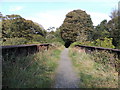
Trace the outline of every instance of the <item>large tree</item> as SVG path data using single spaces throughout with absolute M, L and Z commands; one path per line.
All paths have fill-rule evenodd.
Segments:
M 61 30 L 61 36 L 62 38 L 65 42 L 65 46 L 67 47 L 72 43 L 76 41 L 82 41 L 91 40 L 93 28 L 93 24 L 91 20 L 90 15 L 88 15 L 85 11 L 79 10 L 74 10 L 72 11 L 67 14 L 65 19 L 63 23 L 60 28 Z
M 107 20 L 103 20 L 100 24 L 96 26 L 94 31 L 93 34 L 93 40 L 100 39 L 104 39 L 105 37 L 109 38 L 110 36 L 109 29 L 107 25 Z
M 116 48 L 120 48 L 120 12 L 117 11 L 119 10 L 113 10 L 111 13 L 111 17 L 110 15 L 111 19 L 108 23 L 109 33 L 110 31 L 110 37 L 113 38 L 113 44 Z
M 5 38 L 12 38 L 16 37 L 21 38 L 22 37 L 28 39 L 32 39 L 32 36 L 37 34 L 43 36 L 44 36 L 45 32 L 44 30 L 40 28 L 40 26 L 36 24 L 32 21 L 31 20 L 27 20 L 23 18 L 19 15 L 13 15 L 15 14 L 11 15 L 7 15 L 2 17 L 3 18 L 2 23 L 2 37 Z

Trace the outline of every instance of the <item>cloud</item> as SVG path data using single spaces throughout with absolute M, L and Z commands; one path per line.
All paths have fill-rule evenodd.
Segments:
M 29 19 L 39 23 L 39 24 L 43 25 L 44 28 L 47 29 L 50 27 L 54 27 L 58 28 L 63 22 L 65 18 L 65 15 L 71 10 L 53 10 L 51 11 L 46 11 L 38 13 L 35 15 L 33 16 L 35 17 L 26 17 L 26 19 Z
M 95 26 L 99 24 L 100 24 L 100 22 L 104 20 L 105 18 L 108 22 L 110 19 L 109 15 L 105 14 L 106 13 L 93 12 L 87 12 L 91 17 L 91 18 L 93 22 L 94 27 Z
M 24 8 L 21 6 L 10 6 L 9 11 L 18 11 Z
M 65 18 L 65 15 L 69 12 L 73 10 L 69 9 L 71 10 L 67 9 L 65 10 L 60 10 L 46 11 L 35 14 L 34 17 L 26 17 L 26 19 L 33 20 L 33 21 L 38 23 L 42 25 L 45 29 L 48 29 L 50 27 L 56 27 L 57 28 L 61 26 Z M 86 13 L 90 15 L 93 22 L 94 27 L 95 26 L 99 24 L 100 24 L 101 21 L 105 19 L 107 19 L 109 22 L 110 18 L 107 14 L 103 13 L 95 12 L 90 12 L 86 11 Z

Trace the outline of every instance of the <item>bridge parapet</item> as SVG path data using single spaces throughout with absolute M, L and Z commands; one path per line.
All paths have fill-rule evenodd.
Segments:
M 96 50 L 101 50 L 99 51 L 103 50 L 112 52 L 117 54 L 119 57 L 120 59 L 120 49 L 116 49 L 108 48 L 98 47 L 92 46 L 80 45 L 76 45 L 74 46 L 80 50 L 85 51 L 87 53 L 89 53 Z
M 2 51 L 2 57 L 7 58 L 8 58 L 13 55 L 16 56 L 27 56 L 27 55 L 36 53 L 36 52 L 48 50 L 50 47 L 51 46 L 53 45 L 50 44 L 32 44 L 28 45 L 15 45 L 5 46 L 1 46 L 0 48 Z

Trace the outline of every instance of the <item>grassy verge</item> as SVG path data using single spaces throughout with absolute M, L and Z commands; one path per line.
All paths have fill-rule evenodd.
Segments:
M 9 60 L 4 60 L 3 58 L 3 66 L 2 64 L 3 68 L 2 72 L 3 76 L 2 78 L 3 82 L 3 87 L 16 88 L 48 88 L 52 87 L 52 83 L 54 82 L 54 72 L 58 62 L 61 51 L 61 48 L 55 48 L 57 49 L 52 49 L 47 51 L 41 52 L 39 52 L 33 55 L 29 55 L 25 57 L 17 57 L 13 55 Z
M 118 88 L 118 73 L 115 69 L 115 68 L 110 65 L 106 64 L 105 64 L 98 62 L 99 60 L 103 60 L 101 58 L 105 56 L 98 57 L 100 58 L 97 57 L 97 63 L 95 60 L 96 59 L 96 55 L 93 55 L 87 54 L 83 52 L 77 52 L 79 51 L 73 48 L 70 48 L 70 53 L 69 53 L 76 70 L 80 73 L 79 74 L 81 81 L 79 87 L 82 88 Z

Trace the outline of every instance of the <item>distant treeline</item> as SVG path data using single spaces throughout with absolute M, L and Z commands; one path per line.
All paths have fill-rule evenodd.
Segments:
M 30 20 L 27 20 L 22 17 L 19 15 L 13 15 L 15 14 L 3 16 L 1 12 L 0 14 L 1 19 L 2 17 L 2 26 L 0 26 L 2 29 L 2 40 L 3 38 L 2 42 L 3 41 L 2 45 L 14 45 L 25 44 L 46 43 L 50 43 L 56 41 L 63 42 L 61 38 L 59 38 L 60 36 L 60 30 L 57 29 L 55 33 L 54 31 L 49 32 L 42 27 L 43 26 L 39 24 Z
M 27 20 L 22 17 L 19 15 L 9 15 L 3 16 L 1 12 L 0 15 L 1 19 L 2 17 L 2 26 L 0 26 L 1 29 L 2 27 L 2 31 L 3 45 L 12 45 L 36 43 L 51 43 L 58 42 L 64 44 L 65 42 L 65 46 L 68 47 L 69 47 L 72 42 L 74 46 L 76 44 L 77 44 L 93 46 L 96 46 L 108 48 L 115 48 L 120 49 L 120 31 L 119 18 L 120 20 L 119 11 L 117 10 L 113 10 L 110 15 L 111 19 L 110 21 L 104 20 L 98 25 L 97 26 L 93 26 L 93 23 L 90 17 L 85 11 L 79 10 L 73 10 L 67 14 L 65 19 L 62 25 L 54 31 L 53 32 L 53 27 L 48 28 L 50 29 L 45 30 L 41 25 L 30 20 Z

